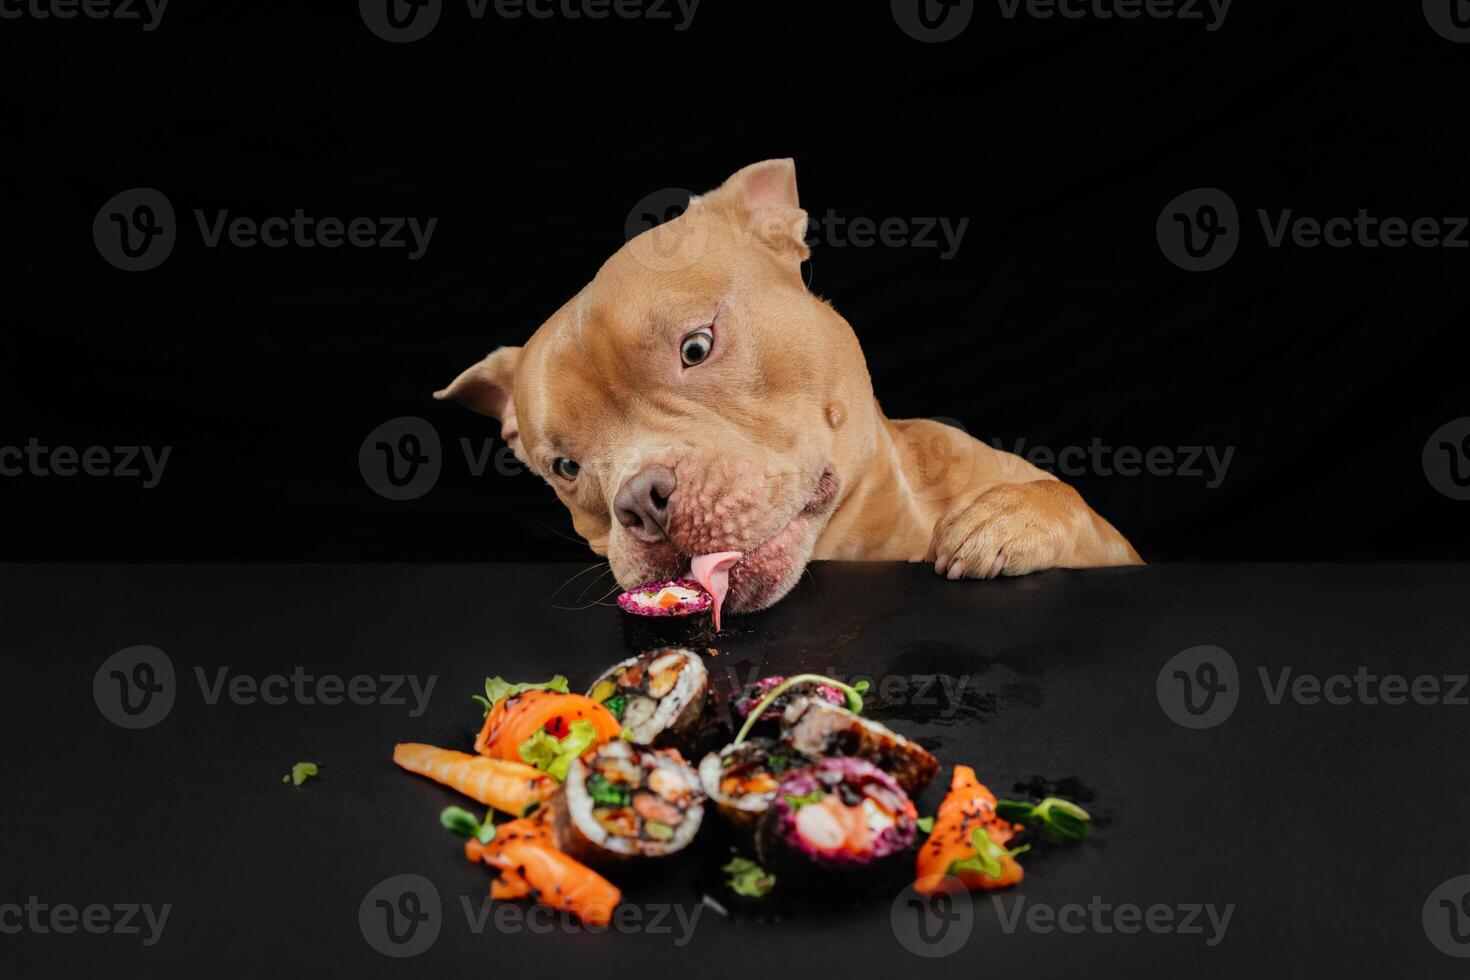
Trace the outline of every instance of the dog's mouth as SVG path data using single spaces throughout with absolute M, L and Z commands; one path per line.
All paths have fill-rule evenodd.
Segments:
M 728 550 L 743 550 L 743 556 L 729 569 L 729 588 L 724 607 L 734 612 L 758 610 L 776 602 L 794 586 L 810 555 L 814 527 L 831 508 L 836 499 L 840 483 L 834 469 L 829 466 L 820 474 L 808 499 L 786 524 L 757 544 L 745 548 L 733 547 Z M 680 556 L 687 568 L 688 556 Z

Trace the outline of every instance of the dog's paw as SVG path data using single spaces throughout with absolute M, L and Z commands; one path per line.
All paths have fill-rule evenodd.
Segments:
M 935 572 L 950 579 L 1019 576 L 1061 565 L 1076 532 L 1077 506 L 1084 506 L 1073 489 L 1057 481 L 1040 481 L 1021 484 L 1000 484 L 956 499 L 935 526 L 926 560 L 934 562 Z

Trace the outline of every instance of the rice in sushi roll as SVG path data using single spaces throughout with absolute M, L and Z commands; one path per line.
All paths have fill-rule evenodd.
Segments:
M 827 759 L 791 774 L 780 782 L 773 800 L 758 824 L 756 843 L 760 864 L 786 887 L 802 890 L 818 890 L 835 895 L 899 888 L 912 877 L 917 826 L 915 806 L 894 778 L 863 759 L 841 757 Z
M 695 838 L 703 818 L 703 796 L 696 773 L 676 754 L 616 739 L 573 762 L 561 793 L 552 799 L 552 830 L 557 847 L 573 858 L 595 868 L 615 868 L 635 859 L 664 857 L 680 851 Z
M 846 695 L 835 686 L 817 681 L 802 681 L 793 684 L 774 698 L 762 713 L 751 731 L 774 731 L 786 708 L 794 701 L 807 697 L 816 697 L 838 706 L 845 706 L 847 702 Z M 767 696 L 771 691 L 786 682 L 785 675 L 773 675 L 761 679 L 751 688 L 749 693 L 742 693 L 732 704 L 737 720 L 744 721 Z
M 768 738 L 756 738 L 737 745 L 727 745 L 718 752 L 711 752 L 700 762 L 699 773 L 702 790 L 740 837 L 749 837 L 774 798 L 780 781 L 793 770 L 808 767 L 813 761 Z
M 922 746 L 882 725 L 822 699 L 806 697 L 791 703 L 783 713 L 781 725 L 781 740 L 799 753 L 813 757 L 851 756 L 867 760 L 894 777 L 907 794 L 918 795 L 938 773 L 939 761 Z
M 711 702 L 709 674 L 699 655 L 687 649 L 666 646 L 617 663 L 592 684 L 588 696 L 608 709 L 618 720 L 629 739 L 640 744 L 691 750 L 702 734 Z
M 657 646 L 680 645 L 708 640 L 713 637 L 713 598 L 696 580 L 680 578 L 672 580 L 649 582 L 618 596 L 617 601 L 627 642 L 635 650 L 645 650 Z

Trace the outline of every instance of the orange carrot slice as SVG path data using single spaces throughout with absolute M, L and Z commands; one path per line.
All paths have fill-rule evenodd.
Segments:
M 512 841 L 497 849 L 487 845 L 483 859 L 499 871 L 501 877 L 492 885 L 491 898 L 518 898 L 533 894 L 541 904 L 576 915 L 582 921 L 592 925 L 607 926 L 621 898 L 620 890 L 595 872 L 554 848 L 521 841 Z
M 950 790 L 938 809 L 932 833 L 920 848 L 916 861 L 916 891 L 927 894 L 940 888 L 953 863 L 976 857 L 976 849 L 971 838 L 974 829 L 981 827 L 993 842 L 1004 847 L 1016 834 L 1016 826 L 996 818 L 994 794 L 979 781 L 972 767 L 957 765 L 954 769 Z M 999 857 L 1000 875 L 995 878 L 977 871 L 964 871 L 955 876 L 968 890 L 991 890 L 1007 887 L 1021 881 L 1024 873 L 1020 864 L 1011 856 Z
M 450 787 L 483 804 L 518 817 L 522 815 L 530 804 L 545 801 L 558 790 L 559 782 L 546 774 L 521 762 L 488 758 L 417 743 L 404 743 L 395 746 L 393 759 L 400 767 Z
M 600 703 L 582 695 L 539 690 L 531 690 L 499 700 L 487 715 L 474 746 L 476 753 L 492 758 L 520 762 L 519 746 L 538 731 L 544 729 L 557 738 L 566 738 L 574 721 L 583 720 L 591 722 L 598 735 L 594 748 L 620 735 L 621 726 L 611 712 Z

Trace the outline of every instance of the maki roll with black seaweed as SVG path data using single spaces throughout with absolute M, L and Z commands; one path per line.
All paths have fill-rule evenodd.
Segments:
M 689 649 L 669 647 L 654 650 L 618 663 L 607 671 L 592 684 L 588 696 L 608 709 L 620 723 L 627 738 L 636 743 L 691 751 L 701 735 L 711 702 L 709 674 L 701 658 Z
M 701 786 L 705 794 L 740 837 L 748 838 L 775 796 L 780 781 L 793 770 L 809 766 L 813 761 L 769 738 L 757 738 L 707 754 L 699 766 Z
M 646 650 L 653 647 L 704 642 L 713 638 L 715 631 L 713 620 L 714 599 L 696 580 L 680 579 L 646 583 L 617 597 L 626 641 L 635 650 Z
M 844 692 L 831 684 L 815 680 L 807 680 L 794 682 L 768 703 L 752 730 L 774 732 L 784 711 L 793 701 L 807 697 L 816 697 L 838 706 L 844 706 L 848 703 Z M 784 684 L 788 679 L 783 675 L 773 675 L 760 679 L 747 693 L 743 693 L 731 703 L 738 721 L 743 721 L 761 704 L 774 689 Z
M 572 763 L 562 792 L 552 799 L 553 837 L 558 848 L 580 862 L 599 869 L 617 868 L 634 859 L 664 857 L 680 851 L 694 839 L 702 822 L 704 798 L 697 775 L 673 750 L 659 750 L 616 739 Z
M 882 725 L 822 699 L 807 697 L 791 703 L 783 714 L 781 725 L 781 741 L 798 752 L 812 757 L 851 756 L 867 760 L 894 777 L 906 793 L 918 795 L 938 773 L 939 761 L 922 746 Z
M 901 888 L 912 876 L 915 859 L 913 849 L 918 833 L 916 807 L 894 778 L 863 759 L 841 757 L 827 759 L 792 773 L 780 782 L 773 800 L 758 824 L 756 844 L 760 866 L 776 876 L 782 887 L 805 891 L 821 891 L 835 895 Z

